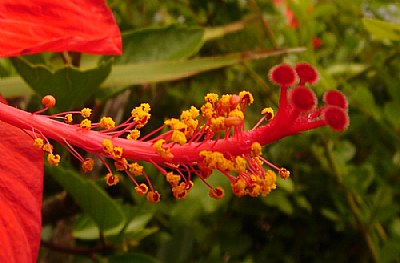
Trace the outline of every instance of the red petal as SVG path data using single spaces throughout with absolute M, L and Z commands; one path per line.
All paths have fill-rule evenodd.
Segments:
M 105 4 L 104 0 L 8 0 L 2 0 L 0 4 L 0 36 L 0 57 L 7 57 L 44 52 L 49 51 L 54 52 L 71 51 L 96 54 L 113 55 L 121 54 L 121 40 L 119 28 L 116 24 L 111 12 Z
M 1 213 L 0 220 L 0 262 L 16 263 L 25 262 L 36 262 L 40 244 L 41 222 L 41 211 L 43 184 L 43 157 L 42 152 L 33 148 L 32 143 L 32 138 L 20 129 L 0 121 L 0 150 L 1 154 L 0 163 L 0 209 Z

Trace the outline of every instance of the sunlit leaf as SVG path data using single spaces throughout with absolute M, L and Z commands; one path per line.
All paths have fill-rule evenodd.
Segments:
M 0 242 L 1 246 L 0 253 L 0 262 L 16 263 L 25 262 L 36 262 L 39 249 L 41 228 L 41 213 L 43 182 L 43 156 L 41 151 L 39 151 L 32 146 L 32 138 L 20 129 L 0 121 L 0 150 L 1 154 L 0 163 L 0 174 L 2 179 L 0 181 Z
M 396 41 L 400 40 L 400 25 L 395 24 L 387 22 L 380 20 L 368 18 L 365 18 L 361 21 L 363 21 L 364 25 L 371 35 L 377 40 L 389 40 Z

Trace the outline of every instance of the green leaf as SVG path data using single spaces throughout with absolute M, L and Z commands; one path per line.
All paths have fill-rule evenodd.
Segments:
M 131 262 L 140 263 L 161 263 L 158 260 L 150 256 L 144 254 L 136 253 L 124 253 L 124 254 L 112 256 L 108 258 L 108 262 L 111 263 L 133 263 Z
M 198 178 L 195 179 L 194 182 L 195 187 L 192 188 L 187 198 L 176 203 L 171 212 L 172 221 L 178 224 L 180 223 L 185 224 L 190 224 L 192 220 L 201 214 L 208 213 L 212 213 L 222 206 L 226 205 L 230 198 L 232 193 L 226 190 L 230 188 L 230 183 L 228 179 L 223 174 L 218 171 L 214 171 L 212 175 L 206 181 L 215 187 L 220 186 L 225 189 L 225 193 L 224 197 L 220 200 L 216 200 L 210 197 L 209 196 L 209 188 Z
M 198 51 L 203 44 L 203 40 L 204 30 L 200 28 L 186 27 L 171 25 L 171 26 L 160 28 L 148 28 L 123 34 L 124 51 L 122 56 L 116 60 L 118 64 L 123 64 L 154 61 L 163 61 L 178 60 L 190 57 Z
M 261 59 L 288 53 L 302 52 L 303 48 L 294 48 L 292 49 L 280 49 L 228 54 L 224 56 L 214 57 L 197 58 L 189 60 L 177 61 L 163 61 L 134 64 L 124 65 L 115 65 L 111 74 L 104 84 L 105 87 L 124 86 L 164 81 L 171 81 L 186 78 L 206 71 L 242 63 L 246 61 Z
M 84 178 L 80 175 L 72 170 L 68 170 L 59 166 L 46 166 L 47 170 L 60 185 L 71 195 L 74 200 L 83 210 L 96 224 L 100 230 L 110 233 L 114 233 L 121 230 L 124 226 L 126 221 L 124 214 L 118 203 L 106 194 L 106 192 L 92 181 Z
M 373 37 L 377 40 L 389 40 L 396 41 L 400 40 L 400 25 L 395 24 L 387 22 L 380 20 L 368 18 L 363 18 L 363 23 L 366 28 Z
M 34 65 L 22 58 L 13 58 L 12 60 L 13 64 L 17 71 L 24 80 L 35 92 L 41 96 L 52 94 L 57 100 L 56 108 L 62 111 L 69 110 L 76 107 L 82 107 L 87 100 L 93 95 L 94 95 L 102 82 L 107 78 L 111 71 L 112 60 L 105 61 L 95 68 L 86 70 L 81 70 L 77 68 L 68 66 L 52 71 L 44 65 Z
M 385 119 L 387 120 L 396 128 L 400 127 L 400 117 L 399 119 L 400 105 L 396 102 L 395 102 L 391 101 L 393 102 L 388 102 L 384 104 L 384 106 L 383 110 Z
M 114 65 L 111 74 L 101 86 L 105 88 L 114 88 L 113 94 L 119 92 L 127 86 L 132 85 L 139 85 L 147 83 L 152 83 L 166 81 L 171 81 L 184 79 L 204 72 L 238 64 L 251 60 L 256 60 L 291 53 L 297 53 L 305 50 L 302 48 L 294 48 L 290 49 L 280 49 L 248 52 L 240 53 L 228 54 L 224 56 L 197 58 L 189 60 L 177 61 L 167 61 L 149 62 L 136 64 L 120 65 Z M 25 83 L 19 78 L 15 77 L 0 79 L 0 91 L 6 98 L 25 94 L 28 90 Z M 8 91 L 10 86 L 20 92 L 12 92 Z M 67 100 L 63 97 L 63 101 L 65 100 L 64 104 L 68 104 Z M 45 67 L 44 71 L 48 71 Z M 57 102 L 58 106 L 61 103 Z M 110 95 L 108 91 L 108 96 Z
M 265 204 L 271 207 L 275 207 L 276 208 L 282 212 L 288 215 L 292 215 L 294 210 L 293 205 L 290 201 L 288 196 L 286 192 L 281 191 L 280 192 L 279 189 L 272 192 L 266 197 L 261 199 Z

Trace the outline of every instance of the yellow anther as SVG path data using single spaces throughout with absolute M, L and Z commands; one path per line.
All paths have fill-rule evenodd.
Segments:
M 133 175 L 138 176 L 142 175 L 143 173 L 144 167 L 140 165 L 136 162 L 134 162 L 129 165 L 129 170 Z
M 213 106 L 210 102 L 206 102 L 201 108 L 202 116 L 203 116 L 207 119 L 211 119 L 215 114 L 215 110 Z
M 43 145 L 43 149 L 42 147 L 43 151 L 45 151 L 47 153 L 52 153 L 53 149 L 53 147 L 50 143 L 46 143 Z
M 265 115 L 265 119 L 269 121 L 273 119 L 274 117 L 274 110 L 270 107 L 266 107 L 268 108 L 264 108 L 261 112 L 262 115 Z
M 262 154 L 262 150 L 261 146 L 259 142 L 253 142 L 251 146 L 251 152 L 252 156 L 260 156 Z
M 249 105 L 253 103 L 254 101 L 254 99 L 251 93 L 247 91 L 241 91 L 239 94 L 241 101 L 247 103 Z
M 205 150 L 200 152 L 200 156 L 203 157 L 203 163 L 206 168 L 211 169 L 218 169 L 224 171 L 230 171 L 234 169 L 234 163 L 231 161 L 225 158 L 223 154 L 219 152 L 205 151 Z
M 92 110 L 93 109 L 87 108 L 83 108 L 80 112 L 81 116 L 85 118 L 89 118 L 91 116 Z
M 223 188 L 218 186 L 214 189 L 210 189 L 209 194 L 209 196 L 213 198 L 218 200 L 222 198 L 224 195 L 224 190 Z
M 122 157 L 123 152 L 123 148 L 120 146 L 117 146 L 113 147 L 113 149 L 112 154 L 113 158 L 118 159 Z
M 204 98 L 206 102 L 213 103 L 217 102 L 219 97 L 218 94 L 212 93 L 208 93 Z
M 72 115 L 73 114 L 66 114 L 64 117 L 64 122 L 67 123 L 72 123 L 73 120 Z
M 181 176 L 173 173 L 174 172 L 169 172 L 165 175 L 166 177 L 167 182 L 171 184 L 173 186 L 177 186 L 179 183 L 181 179 Z
M 90 129 L 91 127 L 91 121 L 87 119 L 85 119 L 81 121 L 80 126 L 81 128 Z
M 225 118 L 223 117 L 218 117 L 216 118 L 212 118 L 211 121 L 211 129 L 213 132 L 217 132 L 222 131 L 225 129 Z
M 131 114 L 135 122 L 137 122 L 136 128 L 139 128 L 143 127 L 147 123 L 150 118 L 151 114 L 149 114 L 149 113 L 151 109 L 150 105 L 147 103 L 141 103 L 139 107 L 135 107 L 131 112 Z
M 148 193 L 148 186 L 146 184 L 142 183 L 141 184 L 135 187 L 135 189 L 136 193 L 140 196 L 143 196 Z
M 147 194 L 147 199 L 149 202 L 156 203 L 160 201 L 160 194 L 156 191 L 149 191 Z
M 128 134 L 127 139 L 132 140 L 137 140 L 140 136 L 140 131 L 136 129 L 134 129 L 130 131 L 130 134 Z
M 113 145 L 111 141 L 111 140 L 108 139 L 104 139 L 102 143 L 103 147 L 103 150 L 105 153 L 112 154 L 113 150 Z
M 184 133 L 178 130 L 174 130 L 172 134 L 171 139 L 172 141 L 180 144 L 181 145 L 185 144 L 187 141 L 187 139 Z
M 245 187 L 246 189 L 246 184 L 244 180 L 240 178 L 236 181 L 236 182 L 231 184 L 233 194 L 234 194 L 239 197 L 241 197 L 245 195 L 246 194 Z
M 44 144 L 44 140 L 40 138 L 35 138 L 34 143 L 33 141 L 33 146 L 37 148 L 38 149 L 43 149 Z
M 154 143 L 153 146 L 153 147 L 158 154 L 164 158 L 170 160 L 168 159 L 172 159 L 173 157 L 172 153 L 171 153 L 169 148 L 164 148 L 163 145 L 165 142 L 165 140 L 164 139 L 160 139 Z
M 183 182 L 182 181 L 179 185 L 175 186 L 172 187 L 172 192 L 175 198 L 178 200 L 184 199 L 188 194 L 188 191 L 185 183 Z
M 235 170 L 239 172 L 244 172 L 247 168 L 247 162 L 243 157 L 237 156 L 236 157 L 234 161 L 235 169 Z
M 126 158 L 122 158 L 114 162 L 114 165 L 116 169 L 116 171 L 125 171 L 127 169 L 128 165 L 128 160 L 127 162 Z
M 118 175 L 115 174 L 115 175 L 111 173 L 109 173 L 105 176 L 105 180 L 108 186 L 111 186 L 115 185 L 119 183 L 119 179 Z
M 282 179 L 286 179 L 290 176 L 290 172 L 285 168 L 280 168 L 279 173 L 279 174 Z
M 222 113 L 226 113 L 230 111 L 232 105 L 231 102 L 231 94 L 226 94 L 222 96 L 218 103 L 220 108 L 218 109 L 220 109 Z
M 253 197 L 257 197 L 260 194 L 261 190 L 261 186 L 257 183 L 252 183 L 250 187 L 247 188 L 247 194 Z
M 105 129 L 111 129 L 115 127 L 115 123 L 111 117 L 103 117 L 100 119 L 99 126 Z
M 53 165 L 58 166 L 60 162 L 60 155 L 58 154 L 54 154 L 56 155 L 49 153 L 47 159 L 49 163 L 49 164 Z
M 89 158 L 85 158 L 81 165 L 82 169 L 85 173 L 93 170 L 94 165 L 94 161 L 93 159 L 88 157 Z
M 181 121 L 175 118 L 171 118 L 164 121 L 164 123 L 165 125 L 170 127 L 173 130 L 182 130 L 186 129 L 187 125 Z

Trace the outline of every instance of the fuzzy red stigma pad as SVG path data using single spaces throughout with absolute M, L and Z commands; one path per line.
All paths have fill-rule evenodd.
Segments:
M 304 63 L 300 63 L 295 66 L 295 70 L 300 80 L 300 85 L 303 85 L 307 83 L 311 84 L 311 85 L 316 83 L 318 81 L 319 77 L 318 73 L 317 72 L 311 65 Z
M 323 97 L 323 101 L 329 105 L 332 105 L 337 106 L 344 109 L 347 109 L 348 105 L 347 101 L 344 95 L 344 94 L 337 90 L 330 90 L 326 92 L 325 93 Z
M 303 86 L 297 86 L 290 91 L 289 98 L 291 103 L 294 107 L 296 109 L 302 112 L 307 112 L 312 110 L 316 108 L 317 103 L 317 99 L 315 94 L 312 90 L 307 88 Z

